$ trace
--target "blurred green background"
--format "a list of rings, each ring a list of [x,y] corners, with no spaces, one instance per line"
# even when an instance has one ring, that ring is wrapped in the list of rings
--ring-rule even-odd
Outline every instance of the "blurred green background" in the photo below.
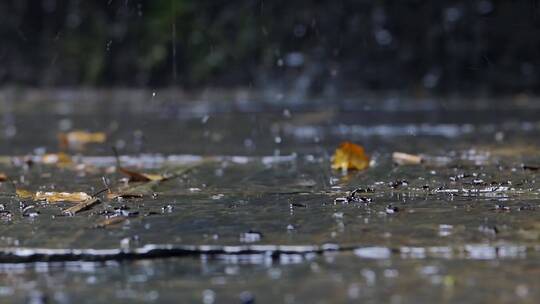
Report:
[[[407,90],[413,92],[474,92],[513,93],[538,91],[540,53],[540,9],[537,0],[472,0],[438,1],[403,0],[399,1],[367,0],[306,1],[220,0],[106,0],[94,1],[72,0],[8,0],[0,2],[0,85],[35,86],[161,87],[178,86],[183,88],[232,87],[299,89],[315,92],[364,89],[373,90]]]

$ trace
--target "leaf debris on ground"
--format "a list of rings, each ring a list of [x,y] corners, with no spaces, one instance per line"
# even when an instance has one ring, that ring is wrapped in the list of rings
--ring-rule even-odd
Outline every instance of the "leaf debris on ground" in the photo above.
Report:
[[[121,198],[124,199],[143,198],[144,195],[141,193],[119,192],[111,192],[107,194],[107,198],[110,199],[117,199]]]
[[[68,165],[69,165],[73,163],[71,156],[63,152],[58,152],[60,153],[52,153],[44,154],[41,158],[41,162],[44,164]]]
[[[118,153],[118,151],[113,146],[113,150],[116,160],[116,167],[117,171],[129,177],[129,182],[144,182],[159,181],[167,179],[164,175],[143,173],[127,169],[122,166],[121,167],[120,159]]]
[[[119,172],[129,177],[129,182],[143,182],[158,181],[166,179],[166,177],[162,175],[156,174],[152,174],[142,173],[134,171],[118,166],[117,169]]]
[[[395,152],[392,154],[392,158],[393,162],[399,165],[415,165],[420,164],[423,162],[423,158],[421,156],[417,155],[400,152]]]
[[[84,148],[87,144],[96,143],[104,143],[107,138],[106,134],[102,132],[91,132],[79,130],[75,130],[77,131],[73,131],[65,133],[59,133],[58,138],[60,147],[64,149],[69,148],[78,148],[76,149]]]
[[[31,199],[35,201],[45,201],[49,203],[66,202],[73,202],[77,203],[87,201],[93,197],[84,192],[56,192],[38,191],[34,193],[27,190],[21,189],[17,189],[16,192],[17,196],[22,199]]]
[[[127,218],[123,216],[113,216],[115,217],[110,217],[103,220],[97,223],[94,227],[97,228],[104,228],[115,225],[119,224],[127,220]]]

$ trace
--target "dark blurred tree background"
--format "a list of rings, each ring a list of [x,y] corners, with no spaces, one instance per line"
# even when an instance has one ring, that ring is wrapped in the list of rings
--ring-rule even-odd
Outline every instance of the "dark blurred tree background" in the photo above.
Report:
[[[441,93],[480,91],[509,93],[538,91],[540,76],[540,6],[537,0],[464,0],[446,1],[396,0],[273,1],[253,0],[96,0],[5,0],[0,3],[0,83],[4,85],[57,86],[124,86],[163,87],[176,85],[187,88],[244,86],[249,87],[273,86],[284,89],[300,88],[314,92],[351,89],[432,91]]]

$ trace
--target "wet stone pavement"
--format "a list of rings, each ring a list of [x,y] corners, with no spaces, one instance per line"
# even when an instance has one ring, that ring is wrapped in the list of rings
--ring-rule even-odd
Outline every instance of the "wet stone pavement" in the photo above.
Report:
[[[0,137],[0,170],[13,180],[0,184],[0,302],[129,302],[270,303],[399,303],[442,302],[538,303],[540,270],[540,186],[536,180],[539,170],[540,113],[535,102],[494,101],[475,108],[465,101],[450,104],[379,101],[308,106],[273,104],[245,108],[243,102],[179,102],[152,100],[141,105],[127,100],[80,102],[69,98],[45,103],[14,100],[5,96],[0,100],[3,131]],[[157,184],[140,197],[111,198],[99,193],[101,203],[71,217],[61,213],[74,203],[47,203],[18,198],[14,189],[98,193],[107,183],[112,189],[121,185],[123,176],[114,171],[116,163],[111,147],[116,146],[123,168],[159,174],[175,173],[174,177]],[[105,131],[108,141],[68,152],[74,162],[68,166],[41,163],[42,154],[59,152],[57,134],[71,130]],[[335,148],[344,140],[363,145],[372,160],[369,170],[344,173],[330,169],[330,158]],[[392,153],[397,151],[424,155],[424,164],[400,166],[393,164]],[[122,219],[103,224],[107,218]]]

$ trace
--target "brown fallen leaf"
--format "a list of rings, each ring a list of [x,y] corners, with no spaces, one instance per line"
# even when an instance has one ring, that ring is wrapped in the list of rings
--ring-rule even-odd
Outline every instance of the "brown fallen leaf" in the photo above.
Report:
[[[536,171],[540,170],[540,166],[534,165],[530,165],[522,164],[522,169],[525,170],[532,171]]]
[[[393,162],[399,165],[414,165],[421,164],[423,161],[422,157],[417,155],[410,154],[399,152],[394,152],[392,155]]]
[[[5,182],[9,180],[8,176],[6,174],[2,173],[0,173],[0,182]]]
[[[157,174],[152,174],[142,173],[134,171],[118,166],[117,169],[119,172],[129,177],[129,182],[142,182],[159,181],[164,180],[167,178],[165,176]]]
[[[81,202],[76,205],[66,209],[61,212],[67,215],[72,216],[80,212],[87,210],[100,203],[100,200],[97,198],[91,198],[91,199]]]
[[[107,137],[105,133],[101,132],[93,132],[95,133],[79,130],[75,130],[77,131],[73,131],[65,133],[59,133],[58,136],[59,144],[61,148],[82,148],[86,145],[92,143],[102,143],[106,141]]]
[[[143,182],[162,181],[167,179],[168,178],[162,175],[142,173],[135,171],[127,169],[121,166],[120,159],[117,149],[113,146],[113,150],[116,160],[116,170],[121,173],[129,177],[129,182]]]
[[[91,199],[91,196],[84,192],[46,192],[40,191],[33,193],[27,190],[20,189],[16,189],[16,193],[19,198],[24,199],[31,199],[37,201],[45,201],[49,203],[64,202],[83,202]]]
[[[103,220],[97,223],[94,227],[97,228],[106,228],[106,227],[114,225],[119,224],[125,221],[128,218],[121,216],[114,216],[116,217],[111,217]]]
[[[364,148],[360,146],[350,142],[343,142],[340,146],[335,152],[332,158],[332,169],[341,169],[342,171],[353,170],[363,170],[369,167],[370,158],[365,154]]]
[[[112,200],[113,199],[118,199],[120,198],[125,199],[142,198],[144,195],[141,193],[117,192],[118,193],[112,192],[108,193],[107,194],[107,198]]]

